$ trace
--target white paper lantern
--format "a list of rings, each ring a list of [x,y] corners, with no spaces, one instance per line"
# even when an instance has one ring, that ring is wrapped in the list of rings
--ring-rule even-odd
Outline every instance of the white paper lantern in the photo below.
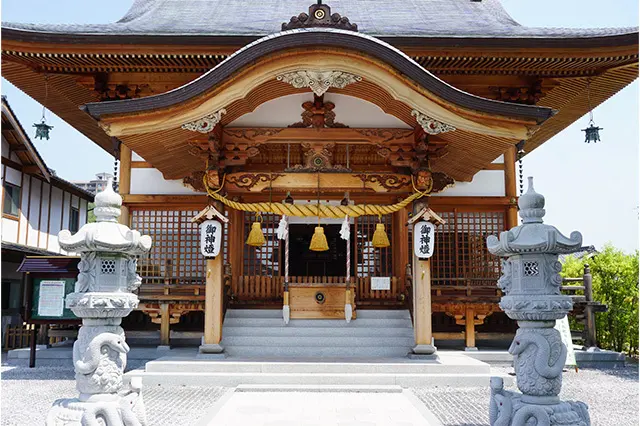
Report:
[[[222,237],[222,224],[216,220],[206,220],[200,224],[200,234],[201,236],[200,241],[201,253],[206,257],[216,257],[220,252]]]
[[[435,239],[435,226],[433,223],[425,221],[421,221],[414,224],[413,235],[413,247],[415,256],[421,259],[430,258],[433,254]]]

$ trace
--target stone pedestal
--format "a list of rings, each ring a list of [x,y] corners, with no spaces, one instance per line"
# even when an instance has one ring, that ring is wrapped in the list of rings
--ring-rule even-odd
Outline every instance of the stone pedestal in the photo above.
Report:
[[[66,306],[83,321],[73,348],[73,360],[78,398],[56,400],[47,417],[47,425],[52,426],[118,425],[135,426],[147,424],[140,379],[132,381],[129,387],[123,387],[123,374],[129,349],[121,323],[122,319],[138,306],[138,297],[130,292],[141,284],[141,279],[136,273],[136,256],[148,252],[151,247],[151,238],[118,223],[122,198],[114,192],[110,180],[104,191],[95,196],[96,223],[85,224],[74,236],[67,230],[60,231],[59,238],[60,246],[67,251],[80,253],[79,273],[74,292],[66,297]]]
[[[519,328],[508,352],[513,355],[519,393],[504,390],[501,378],[491,378],[490,424],[521,426],[529,424],[588,426],[590,422],[587,405],[581,402],[562,402],[559,398],[562,382],[562,373],[567,354],[567,350],[558,331],[554,327],[556,320],[564,318],[573,306],[571,298],[560,293],[562,279],[559,274],[562,268],[557,255],[580,251],[583,237],[577,232],[573,232],[569,238],[564,237],[555,227],[543,224],[545,198],[534,191],[532,178],[529,178],[529,190],[518,200],[523,224],[501,234],[499,239],[491,235],[487,240],[488,249],[493,254],[506,258],[502,263],[503,274],[498,283],[504,294],[499,304],[507,315],[518,322]]]

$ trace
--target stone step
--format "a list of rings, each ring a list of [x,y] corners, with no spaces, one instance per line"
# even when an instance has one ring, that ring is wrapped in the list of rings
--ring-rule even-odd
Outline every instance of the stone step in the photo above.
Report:
[[[223,338],[221,344],[226,347],[231,346],[255,346],[266,347],[275,346],[280,347],[284,346],[303,347],[343,347],[345,348],[367,346],[405,346],[410,347],[414,345],[414,341],[413,336],[409,337],[380,336],[372,337],[348,336],[245,336],[231,336],[223,334]]]
[[[230,356],[247,357],[251,358],[260,357],[360,357],[406,357],[412,348],[412,345],[400,346],[368,346],[346,347],[296,346],[264,346],[242,345],[226,345],[224,350]]]
[[[276,385],[280,384],[287,385],[395,385],[405,387],[468,387],[475,386],[489,388],[490,374],[367,374],[304,373],[265,373],[261,374],[251,373],[201,373],[178,372],[172,373],[163,372],[157,373],[134,370],[124,374],[125,382],[129,382],[132,377],[141,377],[145,387],[165,386],[217,386],[234,387],[240,385]],[[513,385],[513,379],[509,376],[505,376],[505,386]]]
[[[325,336],[338,337],[344,336],[363,337],[388,336],[395,337],[414,337],[414,333],[412,328],[404,327],[372,327],[368,328],[336,327],[290,327],[286,326],[278,327],[241,327],[225,326],[223,329],[223,336],[316,336],[321,337]]]
[[[364,318],[353,320],[349,323],[343,320],[301,319],[292,319],[286,327],[290,328],[297,327],[343,327],[347,328],[370,327],[399,327],[403,328],[412,327],[411,321],[407,319],[389,318]],[[227,317],[224,322],[224,326],[231,326],[236,327],[240,326],[263,327],[272,327],[285,326],[282,318],[257,318]]]
[[[252,362],[248,361],[236,362],[229,360],[219,361],[184,359],[160,359],[146,363],[145,369],[146,373],[173,373],[177,372],[186,373],[225,373],[290,374],[294,373],[305,374],[456,374],[490,374],[490,365],[479,362],[460,362],[450,365],[445,365],[435,362],[417,362],[413,361],[401,362],[394,360],[397,362],[325,362],[321,361],[313,362],[284,362]]]
[[[282,318],[282,309],[228,309],[224,318]],[[403,319],[410,320],[411,318],[408,310],[357,310],[357,315],[358,319]],[[333,321],[342,321],[340,320],[330,320]]]

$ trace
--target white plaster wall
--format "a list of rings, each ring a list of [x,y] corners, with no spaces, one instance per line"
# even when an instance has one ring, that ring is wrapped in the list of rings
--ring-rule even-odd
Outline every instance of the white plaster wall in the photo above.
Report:
[[[9,144],[4,137],[5,136],[2,136],[1,141],[1,156],[7,158],[9,154]]]
[[[504,172],[501,170],[483,170],[476,174],[471,182],[456,182],[454,186],[442,192],[437,194],[437,196],[505,196],[505,187]]]
[[[51,185],[47,183],[43,183],[42,198],[42,207],[40,213],[41,217],[39,233],[38,247],[41,248],[46,249],[47,243],[47,238],[49,215],[49,205],[50,201],[49,196],[50,196],[49,192],[51,187]]]
[[[501,155],[493,161],[492,162],[492,163],[497,164],[503,164],[504,162],[504,155]]]
[[[26,236],[26,245],[33,247],[37,247],[38,243],[38,233],[39,235],[38,223],[40,216],[40,193],[42,186],[42,181],[38,179],[32,178],[31,180],[30,207],[25,212],[28,216],[28,232]]]
[[[147,161],[135,152],[132,152],[132,161]]]
[[[325,102],[333,102],[335,106],[336,121],[355,128],[361,127],[366,128],[372,127],[381,128],[411,128],[408,125],[394,116],[387,114],[375,104],[355,97],[327,92],[324,97]],[[313,100],[313,92],[283,96],[264,103],[257,107],[254,111],[244,115],[235,120],[227,126],[231,127],[286,127],[296,122],[301,121],[302,103]],[[278,112],[274,116],[274,111]]]
[[[8,242],[15,243],[17,242],[18,230],[18,221],[6,218],[2,218],[2,228],[1,233],[2,241]]]
[[[30,176],[25,175],[25,177],[21,191],[21,203],[20,222],[18,236],[18,243],[21,244],[26,245],[26,233],[28,225],[27,215],[27,211],[29,199],[28,195],[30,186]]]
[[[81,227],[87,223],[87,217],[88,201],[83,199],[80,200],[79,214],[80,218],[79,219],[79,227]]]
[[[47,250],[54,252],[60,252],[57,236],[61,229],[60,226],[62,210],[62,203],[63,191],[55,186],[52,190],[51,198],[52,202],[51,209],[51,217],[49,233],[49,240],[47,244]]]
[[[165,180],[161,173],[157,169],[145,168],[131,169],[131,181],[130,194],[184,194],[193,195],[202,193],[193,191],[193,190],[183,185],[182,180]]]
[[[22,172],[20,171],[7,166],[6,169],[6,177],[5,177],[7,182],[17,186],[21,186]]]

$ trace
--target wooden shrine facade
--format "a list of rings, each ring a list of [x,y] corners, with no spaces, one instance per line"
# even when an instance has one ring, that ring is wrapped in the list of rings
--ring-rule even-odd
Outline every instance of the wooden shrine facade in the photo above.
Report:
[[[194,11],[192,19],[208,19],[192,29],[189,21],[160,16],[162,8],[132,8],[130,19],[98,28],[31,27],[25,24],[3,25],[2,75],[120,160],[120,191],[124,200],[123,221],[155,241],[150,256],[140,260],[142,310],[161,326],[163,342],[168,342],[170,324],[179,324],[193,312],[205,312],[205,341],[211,320],[206,289],[216,288],[224,298],[223,307],[282,307],[285,275],[282,243],[275,235],[283,206],[307,206],[307,214],[292,215],[289,282],[337,284],[349,276],[357,308],[413,308],[417,282],[413,265],[410,216],[426,204],[446,222],[437,228],[429,282],[435,331],[449,332],[464,324],[468,330],[497,316],[499,261],[486,252],[485,238],[517,225],[517,158],[536,148],[638,77],[637,29],[603,30],[541,30],[519,26],[490,29],[500,9],[481,2],[460,2],[480,22],[492,22],[474,30],[471,23],[434,9],[415,24],[424,27],[416,34],[401,34],[404,22],[391,22],[398,16],[418,18],[409,1],[396,3],[397,13],[374,18],[378,25],[356,22],[361,10],[342,10],[336,20],[328,5],[313,5],[302,15],[298,2],[286,2],[294,18],[270,16],[277,9],[275,0],[263,1],[262,16],[240,23],[228,15],[224,24],[216,24],[220,18],[214,2],[185,2],[178,14]],[[209,203],[228,217],[220,265],[213,273],[199,250],[199,231],[191,219]],[[325,254],[310,254],[305,248],[319,221],[331,247]],[[258,248],[245,245],[256,211],[260,213],[266,244]],[[376,224],[382,222],[391,243],[386,249],[370,245]],[[337,230],[346,214],[349,218],[351,255],[347,256]],[[370,290],[372,277],[390,277],[390,290]],[[441,22],[458,24],[450,33],[435,33]],[[256,28],[243,35],[228,36],[228,28]],[[512,330],[497,319],[492,330]],[[259,29],[274,19],[285,24]],[[142,20],[146,33],[140,33],[134,26]],[[334,212],[342,208],[352,210],[341,216]],[[212,33],[197,33],[206,26]]]

